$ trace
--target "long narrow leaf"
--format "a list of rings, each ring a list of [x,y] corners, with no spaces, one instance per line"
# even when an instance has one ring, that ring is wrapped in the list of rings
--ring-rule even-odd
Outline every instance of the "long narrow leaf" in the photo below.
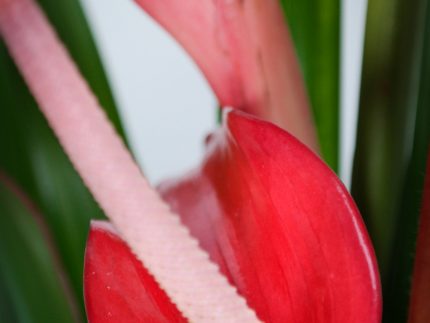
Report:
[[[1,269],[0,271],[0,318],[5,322],[17,322],[17,315],[16,310],[15,310],[8,290],[7,289],[6,284],[6,280],[4,276],[1,272]]]
[[[407,315],[407,308],[414,248],[425,164],[425,158],[429,135],[429,98],[428,43],[423,47],[430,35],[425,29],[426,12],[428,4],[428,0],[416,0],[412,1],[400,0],[394,1],[378,0],[369,3],[369,9],[367,26],[357,148],[355,159],[353,183],[353,194],[367,222],[374,241],[383,279],[384,305],[384,322],[405,322]],[[380,18],[383,15],[385,19],[382,24]]]
[[[316,124],[322,155],[328,164],[336,171],[338,170],[339,150],[339,97],[340,35],[340,0],[303,0],[299,1],[291,0],[281,0],[284,8],[300,61],[310,98]]]
[[[90,217],[101,218],[102,213],[74,170],[48,126],[0,40],[0,166],[8,172],[32,198],[44,214],[61,252],[63,260],[70,275],[77,295],[82,296],[82,271],[85,243]],[[122,134],[121,125],[97,53],[79,4],[76,0],[55,1],[41,0],[42,4],[92,88],[102,103],[118,131]]]
[[[2,293],[7,300],[2,306],[7,305],[4,311],[8,311],[9,319],[2,316],[2,322],[10,322],[10,318],[20,322],[73,322],[82,321],[82,313],[78,312],[73,295],[68,294],[69,290],[65,289],[62,273],[58,271],[58,264],[50,248],[41,228],[34,215],[34,210],[30,210],[23,200],[16,193],[15,189],[0,177],[0,273]]]
[[[352,185],[352,193],[367,223],[374,242],[384,284],[387,279],[391,252],[406,171],[412,145],[415,116],[417,109],[418,87],[421,64],[423,21],[423,13],[422,6],[427,0],[376,0],[369,2],[364,54],[363,73],[356,152]]]
[[[401,205],[398,215],[398,222],[395,237],[395,241],[390,260],[390,273],[386,286],[385,304],[387,309],[385,317],[385,322],[405,322],[407,317],[407,306],[409,302],[410,290],[415,247],[417,238],[418,226],[418,219],[423,199],[424,174],[426,173],[426,162],[430,140],[430,6],[427,1],[427,8],[423,7],[422,11],[426,14],[425,29],[421,39],[424,43],[422,60],[418,87],[419,91],[417,104],[418,108],[415,124],[415,130],[412,154],[408,166],[406,180],[402,190]],[[419,248],[430,248],[429,244]],[[425,198],[429,198],[428,192]]]

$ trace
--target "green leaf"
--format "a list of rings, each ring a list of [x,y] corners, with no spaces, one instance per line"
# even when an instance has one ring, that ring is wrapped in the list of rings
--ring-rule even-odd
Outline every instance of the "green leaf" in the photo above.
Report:
[[[3,276],[0,269],[0,317],[3,322],[16,322],[18,321],[16,313],[15,313],[13,304],[6,287],[6,280]]]
[[[352,188],[352,193],[367,224],[374,243],[381,271],[384,296],[384,322],[405,322],[411,270],[420,198],[422,189],[428,140],[429,122],[429,99],[428,40],[430,36],[428,30],[424,31],[426,11],[428,7],[428,0],[377,0],[369,2],[363,66],[363,73],[356,152]]]
[[[419,78],[417,108],[414,139],[411,158],[408,163],[405,183],[402,190],[401,204],[398,213],[398,221],[394,239],[395,243],[390,257],[390,272],[386,286],[385,302],[387,310],[385,317],[385,322],[406,322],[411,284],[411,277],[413,270],[413,264],[418,227],[419,217],[422,200],[427,158],[430,145],[430,6],[427,2],[426,7],[421,9],[426,13],[425,30],[422,38],[424,43],[422,60]]]
[[[83,291],[82,274],[85,243],[90,219],[104,216],[77,174],[54,136],[10,58],[4,45],[0,42],[0,98],[1,102],[0,117],[0,167],[14,179],[33,200],[44,215],[58,247],[67,272],[70,276],[75,293],[80,299],[80,304],[83,312]],[[41,4],[48,14],[88,82],[119,132],[123,134],[118,115],[95,47],[78,1],[72,0],[61,1],[41,0]]]
[[[65,297],[65,293],[59,276],[59,272],[55,271],[56,265],[47,243],[37,222],[29,209],[25,207],[21,200],[6,186],[4,182],[0,181],[0,281],[2,297],[6,301],[1,306],[2,322],[73,322],[82,321],[82,318],[76,317],[78,312],[73,312],[72,306]]]
[[[300,1],[290,0],[281,0],[297,51],[313,109],[320,144],[323,157],[328,164],[336,171],[338,170],[339,152],[339,99],[340,41],[340,0],[304,0]]]

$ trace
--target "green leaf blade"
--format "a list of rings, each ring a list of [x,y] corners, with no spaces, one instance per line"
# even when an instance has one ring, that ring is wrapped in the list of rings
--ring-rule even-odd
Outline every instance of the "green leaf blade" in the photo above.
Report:
[[[308,0],[301,1],[281,0],[295,45],[302,69],[315,119],[322,155],[326,162],[336,171],[338,170],[339,156],[339,93],[340,49],[340,0],[320,0],[316,1]]]
[[[406,322],[407,310],[413,257],[426,156],[429,139],[429,98],[428,41],[429,37],[428,24],[428,0],[405,1],[378,0],[369,3],[364,58],[359,121],[352,187],[352,193],[366,221],[375,246],[382,278],[384,297],[384,322]]]
[[[82,277],[85,242],[91,218],[104,218],[103,213],[95,202],[71,164],[45,120],[8,54],[4,44],[0,42],[0,167],[16,181],[31,198],[42,212],[51,231],[74,289],[74,293],[78,296],[80,305],[83,311],[83,288]],[[61,1],[41,0],[40,2],[69,51],[119,133],[124,134],[111,92],[87,24],[78,1],[72,0]]]
[[[9,318],[21,322],[73,322],[82,321],[81,313],[76,311],[76,307],[65,297],[66,293],[62,285],[60,274],[56,269],[58,269],[43,232],[31,212],[5,183],[0,181],[0,275],[3,295],[7,300],[7,309]]]

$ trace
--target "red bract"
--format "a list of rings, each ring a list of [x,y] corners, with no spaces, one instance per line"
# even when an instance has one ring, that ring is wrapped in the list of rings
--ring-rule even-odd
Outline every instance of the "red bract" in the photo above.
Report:
[[[97,221],[92,223],[86,250],[86,257],[84,277],[85,293],[85,303],[89,321],[94,322],[186,322],[180,313],[137,258],[133,254],[125,242],[120,239],[112,225],[106,222]]]
[[[257,322],[256,314],[246,306],[244,298],[263,321],[332,322],[377,322],[380,317],[380,292],[374,257],[364,228],[353,202],[334,174],[311,152],[291,136],[276,126],[247,116],[237,111],[225,115],[224,126],[209,139],[207,156],[200,168],[181,179],[164,184],[160,190],[173,210],[181,214],[183,222],[220,267],[225,276],[220,274],[185,227],[147,183],[131,156],[127,151],[39,8],[32,0],[0,0],[0,31],[13,57],[47,119],[74,165],[98,202],[139,260],[128,249],[107,226],[100,225],[92,230],[87,251],[85,274],[85,292],[88,315],[91,322],[122,321],[167,321],[182,320],[181,314],[192,321],[243,322]],[[227,280],[236,287],[243,297],[239,297]],[[216,2],[229,8],[226,2]],[[232,7],[240,4],[233,0]]]
[[[264,322],[379,322],[381,313],[379,280],[372,248],[358,211],[346,190],[334,174],[321,160],[289,134],[272,124],[258,120],[236,111],[225,114],[224,127],[210,137],[207,154],[202,166],[182,178],[164,183],[159,190],[175,212],[181,215],[183,221],[227,277],[233,283]],[[131,318],[135,321],[145,321],[145,317],[158,308],[160,312],[154,321],[181,319],[158,287],[128,250],[111,231],[93,225],[88,244],[85,269],[85,283],[87,312],[91,322],[105,322],[110,314],[117,318]]]
[[[135,0],[143,8],[172,34],[192,56],[203,71],[214,90],[222,106],[231,106],[270,121],[286,129],[316,152],[318,146],[308,101],[291,39],[278,0],[204,0],[189,0],[185,1],[169,0]]]

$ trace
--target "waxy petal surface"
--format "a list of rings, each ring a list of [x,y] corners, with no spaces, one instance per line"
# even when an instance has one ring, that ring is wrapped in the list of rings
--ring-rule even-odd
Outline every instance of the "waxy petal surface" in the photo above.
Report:
[[[208,152],[202,166],[180,179],[169,181],[161,185],[160,191],[173,210],[181,214],[182,220],[233,285],[234,284],[264,322],[380,322],[381,310],[380,285],[373,250],[360,216],[350,196],[332,171],[315,155],[293,137],[281,129],[269,123],[261,121],[237,111],[232,111],[225,115],[223,128],[211,135],[208,141]],[[102,293],[87,293],[87,303],[90,298],[95,304],[104,302]],[[136,285],[135,279],[120,279],[124,285],[123,298],[127,297],[128,285]],[[87,264],[98,253],[107,253],[109,250],[94,249],[86,260]],[[141,292],[153,294],[150,290],[142,288]]]
[[[181,179],[168,182],[161,186],[161,192],[174,211],[182,215],[182,220],[209,253],[263,321],[270,322],[378,322],[380,318],[380,287],[376,263],[371,245],[360,216],[349,194],[333,172],[317,157],[288,133],[273,125],[253,118],[233,110],[225,116],[226,122],[223,129],[209,140],[208,155],[201,168]]]
[[[222,106],[229,106],[237,108],[277,124],[290,132],[315,151],[319,150],[316,135],[304,85],[292,42],[278,0],[189,0],[185,1],[167,0],[136,0],[138,4],[163,26],[183,45],[203,71],[219,99]]]
[[[131,251],[125,242],[119,238],[117,232],[110,223],[101,221],[92,222],[86,249],[85,267],[84,271],[85,297],[86,310],[89,321],[93,323],[102,322],[137,322],[187,322],[157,283]]]

